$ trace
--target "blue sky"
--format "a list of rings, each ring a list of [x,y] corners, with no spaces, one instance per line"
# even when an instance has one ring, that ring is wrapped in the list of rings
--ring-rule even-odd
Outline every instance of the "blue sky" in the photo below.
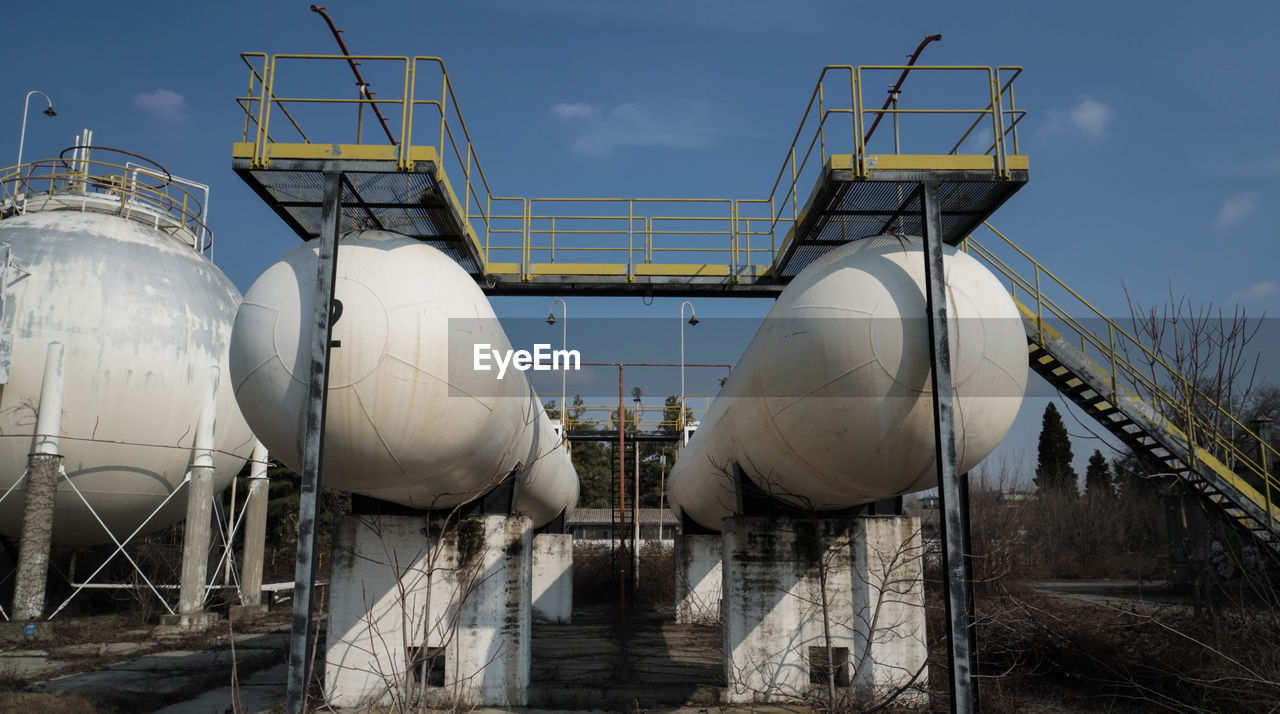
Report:
[[[1275,3],[1162,3],[1157,13],[1148,3],[941,3],[588,1],[334,2],[328,5],[354,53],[442,56],[448,65],[463,111],[496,192],[529,196],[760,196],[767,193],[819,70],[825,64],[895,64],[929,32],[945,37],[927,49],[922,62],[942,64],[1022,64],[1017,103],[1031,112],[1022,131],[1023,151],[1031,156],[1031,182],[994,217],[994,223],[1109,314],[1127,315],[1125,291],[1147,304],[1165,300],[1171,286],[1197,303],[1242,304],[1252,316],[1280,312],[1276,198],[1280,191],[1280,55],[1271,36],[1280,15]],[[20,3],[6,9],[8,81],[0,97],[0,137],[10,137],[15,155],[24,93],[31,88],[48,92],[60,114],[48,119],[34,103],[27,130],[26,159],[56,155],[84,126],[95,130],[95,142],[151,156],[176,174],[210,184],[216,261],[241,289],[298,240],[230,170],[230,145],[240,134],[241,114],[234,101],[248,83],[239,51],[333,53],[333,39],[307,2]],[[570,300],[570,315],[676,317],[680,301]],[[1032,456],[1043,399],[1029,399],[1006,453]],[[764,315],[767,302],[697,300],[699,317]],[[688,331],[689,361],[732,361],[741,346],[701,343]],[[545,316],[551,300],[495,300],[500,316]],[[1077,441],[1081,462],[1094,446]],[[670,359],[679,359],[674,333]]]

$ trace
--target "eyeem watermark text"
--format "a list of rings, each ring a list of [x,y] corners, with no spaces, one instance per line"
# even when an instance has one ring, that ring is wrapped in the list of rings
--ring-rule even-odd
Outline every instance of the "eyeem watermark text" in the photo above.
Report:
[[[492,371],[496,363],[498,372],[497,379],[503,379],[508,368],[513,367],[522,372],[531,369],[535,371],[570,370],[580,370],[581,358],[579,350],[552,350],[550,344],[535,344],[532,352],[525,350],[496,350],[486,343],[478,343],[473,346],[473,369],[477,371]]]

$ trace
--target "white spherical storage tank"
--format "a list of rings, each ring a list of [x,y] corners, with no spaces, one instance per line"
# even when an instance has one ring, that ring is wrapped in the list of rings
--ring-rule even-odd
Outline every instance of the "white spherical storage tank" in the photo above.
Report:
[[[324,485],[420,509],[449,508],[488,491],[517,469],[517,509],[540,526],[575,507],[579,484],[566,451],[523,373],[509,369],[501,380],[494,371],[473,370],[473,344],[487,344],[498,350],[510,349],[508,340],[483,292],[457,263],[437,249],[399,234],[364,230],[343,236],[338,248],[335,299],[341,307],[332,326],[323,471]],[[316,282],[317,244],[314,240],[287,253],[252,285],[237,316],[231,345],[231,371],[237,399],[255,433],[276,457],[297,470],[301,463],[309,358],[311,306]]]
[[[252,437],[233,400],[226,365],[229,336],[241,295],[221,271],[187,242],[137,220],[80,209],[31,211],[0,220],[0,241],[13,251],[3,295],[13,342],[9,381],[0,391],[0,494],[22,477],[31,448],[47,348],[52,341],[64,345],[64,384],[59,448],[67,476],[58,485],[53,528],[54,543],[73,545],[108,544],[112,540],[72,488],[78,489],[121,542],[182,484],[190,462],[196,429],[214,366],[220,370],[215,431],[215,489],[226,488],[252,449]],[[0,532],[15,538],[21,529],[25,499],[25,479],[0,504]],[[185,492],[175,495],[142,531],[151,533],[186,517]]]
[[[738,467],[760,489],[793,507],[814,511],[835,510],[936,486],[928,324],[924,288],[924,258],[920,239],[880,236],[842,245],[803,270],[780,296],[675,465],[667,483],[671,506],[707,529],[720,530],[722,519],[734,513],[736,501],[733,474]],[[974,467],[998,445],[1017,415],[1027,382],[1027,348],[1021,319],[1009,295],[989,271],[965,253],[943,247],[955,412],[957,468],[962,473]]]

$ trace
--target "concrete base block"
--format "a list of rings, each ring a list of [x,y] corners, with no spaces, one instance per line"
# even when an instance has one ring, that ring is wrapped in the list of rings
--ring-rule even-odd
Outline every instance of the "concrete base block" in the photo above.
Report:
[[[909,685],[894,706],[918,706],[927,702],[926,642],[919,523],[915,518],[873,516],[850,519],[780,519],[735,517],[727,520],[722,534],[727,704],[820,702],[828,696],[827,676],[834,675],[838,695],[845,705],[877,705],[903,685]]]
[[[684,624],[696,624],[709,625],[721,622],[722,568],[721,535],[677,535],[674,544],[675,566],[675,601],[677,622]]]
[[[53,633],[53,624],[44,620],[40,622],[0,622],[0,642],[11,642],[34,641],[49,639]]]
[[[209,629],[222,622],[221,616],[216,613],[206,612],[182,613],[171,615],[164,615],[160,617],[160,625],[157,629],[158,634],[174,631],[196,631]]]
[[[234,624],[252,622],[266,616],[269,611],[269,606],[265,603],[253,605],[241,605],[231,606],[228,611],[228,620]]]
[[[326,700],[336,707],[410,706],[422,691],[428,707],[512,707],[526,704],[529,675],[531,612],[531,522],[525,517],[481,516],[451,522],[443,533],[439,523],[415,516],[347,516],[335,526],[325,672]]]
[[[571,623],[573,599],[573,534],[554,534],[546,533],[534,536],[532,558],[532,616],[536,621],[563,624]]]

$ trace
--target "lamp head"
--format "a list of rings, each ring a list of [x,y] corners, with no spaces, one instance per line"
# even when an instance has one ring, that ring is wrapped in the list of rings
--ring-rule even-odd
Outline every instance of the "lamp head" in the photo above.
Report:
[[[688,321],[688,325],[695,326],[700,322],[696,315],[692,315]]]
[[[58,115],[51,105],[42,112],[46,115],[52,117]]]
[[[556,320],[553,312],[548,315],[546,320],[547,324],[552,325],[556,324]]]

